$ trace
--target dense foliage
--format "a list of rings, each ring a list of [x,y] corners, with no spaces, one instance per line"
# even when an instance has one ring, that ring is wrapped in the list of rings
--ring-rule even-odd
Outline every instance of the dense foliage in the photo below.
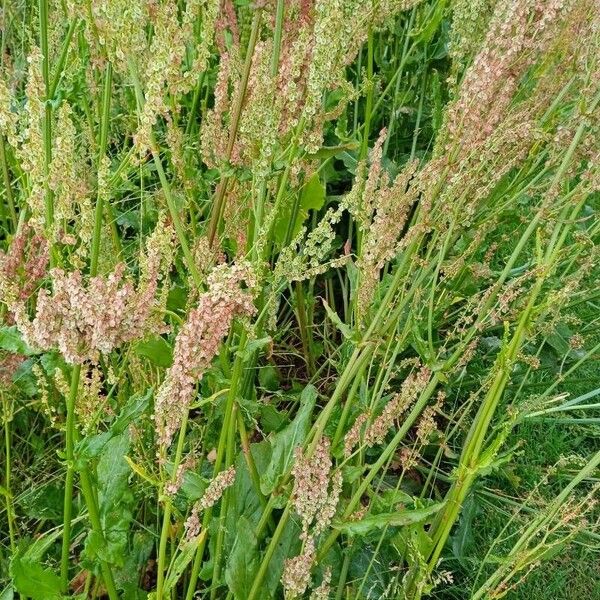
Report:
[[[600,226],[600,4],[592,0],[79,0],[4,0],[1,13],[0,96],[0,390],[4,442],[0,547],[0,599],[121,598],[125,600],[324,598],[518,598],[523,584],[571,546],[573,560],[598,562],[599,403],[598,291]],[[583,574],[552,596],[591,598],[600,589]]]

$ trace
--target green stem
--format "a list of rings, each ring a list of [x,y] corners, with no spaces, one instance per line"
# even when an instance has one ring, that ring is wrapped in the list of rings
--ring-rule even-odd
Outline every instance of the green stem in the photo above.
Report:
[[[190,250],[185,231],[184,225],[182,221],[172,193],[171,188],[166,176],[155,139],[154,135],[151,131],[150,136],[150,148],[154,162],[165,197],[171,218],[189,270],[195,284],[199,287],[202,285],[203,279]],[[134,85],[139,111],[143,108],[145,101],[140,81],[137,75],[135,64],[130,59],[129,64],[129,71]]]
[[[240,411],[237,411],[237,421],[242,450],[254,489],[264,510],[267,505],[267,500],[260,488],[260,477],[251,451],[251,447],[245,425],[243,416]]]
[[[70,44],[76,28],[79,22],[78,19],[73,19],[70,25],[64,40],[58,62],[56,66],[56,71],[49,87],[49,98],[53,98],[57,90],[66,60]]]
[[[221,467],[226,458],[232,459],[231,445],[233,442],[231,433],[236,421],[234,407],[243,373],[245,363],[244,354],[247,338],[245,329],[240,335],[237,353],[232,371],[230,388],[228,394],[225,409],[224,418],[217,447],[217,453],[212,474],[215,476],[221,471]],[[200,543],[197,549],[186,594],[186,600],[192,600],[194,596],[202,562],[206,541],[206,536]],[[212,508],[205,511],[202,528],[206,529],[210,523],[213,512]],[[214,570],[221,559],[220,553],[215,556]],[[225,456],[229,447],[229,457]]]
[[[373,88],[374,84],[373,80],[374,56],[374,48],[373,31],[369,27],[367,47],[367,71],[368,85],[365,110],[362,141],[359,159],[364,160],[367,156],[373,107]]]
[[[261,10],[257,9],[254,15],[250,37],[246,54],[244,69],[239,89],[233,109],[231,118],[230,133],[226,150],[226,161],[229,162],[232,155],[235,142],[251,69],[254,50],[258,37],[261,19]],[[217,187],[208,229],[208,234],[209,246],[213,245],[224,208],[226,190],[229,178],[224,175]]]
[[[221,578],[221,572],[222,556],[224,544],[225,528],[225,520],[227,513],[231,495],[231,489],[227,489],[221,501],[221,505],[219,513],[218,522],[217,534],[215,546],[215,552],[213,564],[213,574],[211,584],[210,600],[215,600],[217,591],[219,587]],[[230,465],[234,463],[235,440],[235,426],[239,412],[237,409],[237,404],[234,402],[231,408],[231,413],[228,425],[227,440],[227,447],[225,461],[226,465]]]
[[[50,166],[52,159],[52,108],[50,90],[49,58],[48,35],[48,0],[40,0],[38,5],[39,11],[40,44],[42,55],[42,73],[45,89],[45,109],[42,126],[43,130],[44,164],[45,214],[45,222],[46,228],[49,234],[53,225],[54,215],[53,194],[49,187],[49,176]]]
[[[75,364],[72,371],[70,391],[67,399],[66,436],[66,450],[67,472],[65,482],[64,509],[63,520],[64,524],[61,557],[61,583],[65,593],[68,588],[69,579],[68,575],[70,536],[71,531],[73,486],[75,467],[74,447],[77,440],[77,431],[75,427],[75,404],[77,396],[81,371],[81,365]],[[88,469],[86,465],[79,467],[80,482],[81,488],[87,508],[92,530],[102,540],[104,536],[97,505],[96,498]],[[118,600],[118,598],[110,565],[104,561],[100,561],[101,572],[110,600]]]
[[[277,0],[274,35],[273,36],[273,50],[271,64],[271,76],[275,78],[278,72],[280,55],[285,7],[285,0]]]
[[[101,125],[98,154],[98,168],[101,169],[103,160],[106,153],[110,114],[110,107],[112,76],[112,65],[107,61],[105,70],[104,87],[103,91]],[[103,196],[104,190],[99,189],[96,201],[93,238],[92,239],[92,245],[90,269],[90,275],[95,276],[97,272],[101,235],[103,211]]]
[[[255,576],[253,584],[248,595],[247,600],[257,600],[262,597],[261,594],[262,583],[265,576],[271,560],[279,542],[291,513],[290,505],[288,502],[282,514],[265,553],[265,555]]]
[[[18,221],[15,206],[14,199],[12,191],[10,174],[6,154],[6,147],[4,137],[0,135],[0,162],[2,170],[2,174],[4,182],[4,186],[10,217],[12,223],[13,231],[17,230]]]
[[[4,393],[2,395],[4,428],[5,450],[5,497],[11,554],[14,554],[16,546],[15,541],[15,530],[14,513],[12,503],[11,480],[11,435],[10,424],[12,420],[12,409],[10,405],[11,401],[7,399]]]
[[[309,377],[312,377],[316,371],[315,363],[312,351],[311,337],[311,333],[308,327],[305,300],[304,291],[302,282],[299,281],[295,283],[296,306],[298,323],[300,331],[303,350],[308,371]]]
[[[80,468],[80,483],[93,531],[99,539],[104,539],[103,530],[98,510],[94,491],[89,473],[86,467]],[[109,564],[103,560],[100,560],[100,567],[105,587],[110,600],[118,600],[118,597],[111,568]]]
[[[69,552],[71,537],[72,505],[73,495],[74,471],[74,450],[75,428],[75,404],[78,391],[81,369],[81,365],[77,364],[72,367],[71,384],[66,406],[66,438],[65,445],[66,465],[67,469],[65,483],[63,509],[63,532],[61,558],[61,580],[63,592],[68,591],[69,577],[68,573],[69,565]]]
[[[171,523],[172,504],[168,495],[163,492],[165,499],[165,505],[159,544],[157,574],[157,583],[156,596],[157,600],[162,600],[165,577],[166,555],[167,545]],[[180,427],[176,452],[172,469],[171,481],[175,481],[183,453],[186,432],[189,415],[189,411],[186,410]]]

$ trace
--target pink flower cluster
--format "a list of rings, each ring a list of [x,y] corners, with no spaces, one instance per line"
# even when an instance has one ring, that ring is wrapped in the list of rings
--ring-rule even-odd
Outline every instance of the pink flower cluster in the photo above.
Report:
[[[147,322],[154,303],[156,280],[139,292],[125,276],[125,265],[119,264],[107,277],[97,276],[90,278],[87,283],[79,270],[68,273],[59,268],[51,269],[52,291],[45,289],[38,291],[36,317],[30,322],[24,302],[15,304],[15,320],[29,346],[45,350],[58,349],[69,363],[97,362],[100,354],[107,354],[124,343],[143,337],[147,332]]]
[[[249,288],[254,288],[253,276],[246,265],[218,265],[208,277],[208,290],[200,295],[197,307],[191,311],[176,338],[173,363],[167,372],[166,377],[157,394],[155,402],[155,420],[159,446],[163,448],[170,446],[173,435],[179,428],[183,416],[194,396],[196,382],[200,379],[216,354],[235,317],[252,315],[255,311],[251,289],[243,289],[240,284],[244,281]]]
[[[0,251],[0,291],[3,298],[9,304],[16,300],[27,300],[35,290],[39,282],[45,275],[49,257],[49,250],[47,240],[41,235],[33,232],[31,227],[26,224],[14,238],[10,247],[6,253]]]

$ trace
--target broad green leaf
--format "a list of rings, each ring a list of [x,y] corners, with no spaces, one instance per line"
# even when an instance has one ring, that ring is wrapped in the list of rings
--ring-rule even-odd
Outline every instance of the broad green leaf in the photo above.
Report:
[[[321,182],[318,173],[314,173],[305,183],[302,188],[298,198],[293,197],[288,199],[281,211],[281,216],[277,219],[274,230],[276,241],[280,244],[284,244],[286,239],[291,240],[297,235],[308,216],[309,210],[318,210],[323,207],[326,194],[324,185]],[[293,215],[294,203],[297,203],[296,215]]]
[[[236,470],[236,477],[230,493],[227,513],[225,518],[226,528],[226,551],[230,552],[234,544],[237,534],[237,524],[239,519],[243,517],[255,528],[263,513],[263,506],[257,490],[250,475],[246,459],[243,452],[239,452],[236,458],[235,466]],[[269,464],[271,455],[271,445],[266,441],[249,445],[251,453],[256,468],[259,473],[264,473]]]
[[[110,439],[106,444],[100,457],[97,468],[98,488],[98,501],[104,537],[92,531],[89,535],[85,547],[86,555],[90,558],[96,558],[118,566],[122,566],[126,552],[128,540],[128,535],[133,515],[132,511],[133,495],[129,488],[128,481],[131,470],[125,456],[129,449],[130,442],[128,431]]]
[[[158,336],[151,339],[142,341],[137,343],[134,348],[135,352],[137,355],[148,359],[157,366],[165,368],[170,367],[173,361],[173,350],[171,346],[163,337]]]
[[[433,11],[427,14],[428,18],[424,27],[417,33],[416,38],[417,41],[422,42],[426,44],[430,41],[437,30],[442,20],[446,3],[446,0],[438,0],[436,7]]]
[[[186,470],[182,482],[181,489],[191,503],[201,498],[209,483],[199,474],[192,470]],[[170,474],[173,471],[169,470]]]
[[[347,534],[362,536],[367,534],[376,529],[381,529],[387,526],[398,527],[414,524],[424,521],[430,516],[438,512],[444,503],[437,503],[428,507],[419,509],[401,511],[390,513],[385,513],[374,515],[370,515],[358,521],[349,521],[344,523],[334,524],[335,528]]]
[[[286,525],[273,554],[269,566],[263,585],[264,589],[261,600],[271,598],[280,598],[284,596],[277,593],[281,581],[285,560],[298,555],[301,547],[300,534],[301,532],[300,527],[295,519],[288,519]]]
[[[58,600],[62,598],[61,589],[61,581],[59,577],[49,569],[42,566],[39,562],[24,558],[18,553],[11,561],[10,569],[13,585],[22,596],[28,597],[32,600]]]
[[[291,468],[295,449],[303,444],[310,427],[310,420],[317,396],[316,388],[309,384],[302,392],[300,399],[301,406],[293,421],[283,430],[273,435],[270,440],[272,451],[271,460],[266,471],[261,478],[261,489],[265,495],[271,494],[278,484],[280,480]]]
[[[32,518],[39,519],[49,519],[62,522],[63,510],[64,490],[58,483],[52,482],[36,487],[32,487],[31,491],[27,491],[20,497],[18,502],[21,511],[26,515]]]
[[[246,600],[250,591],[259,562],[259,558],[257,550],[258,544],[254,531],[254,525],[248,521],[247,517],[241,516],[237,523],[237,534],[230,554],[227,563],[225,574],[225,580],[236,600]]]
[[[32,368],[35,363],[35,359],[28,359],[21,363],[12,378],[15,385],[23,394],[29,397],[33,397],[38,394],[37,379],[32,370]]]
[[[271,404],[264,404],[260,403],[259,408],[261,430],[268,434],[269,433],[280,430],[287,420],[285,415],[280,412]]]
[[[17,327],[13,325],[14,326],[6,326],[0,327],[0,349],[16,354],[29,355],[37,354],[35,351],[28,347],[22,337],[20,332]]]
[[[155,540],[153,535],[145,531],[140,532],[136,532],[132,537],[127,550],[123,567],[118,569],[114,570],[115,581],[117,588],[123,591],[121,598],[129,600],[146,600],[148,593],[138,588],[141,571],[147,564],[155,545]]]
[[[50,532],[46,533],[42,535],[28,544],[26,549],[22,554],[22,559],[31,562],[40,562],[43,556],[46,552],[56,541],[62,537],[62,528],[58,528]],[[82,516],[72,520],[72,524],[82,520]]]
[[[247,343],[245,347],[241,353],[244,359],[249,360],[255,352],[264,348],[272,344],[272,338],[268,336],[261,338],[252,340]]]

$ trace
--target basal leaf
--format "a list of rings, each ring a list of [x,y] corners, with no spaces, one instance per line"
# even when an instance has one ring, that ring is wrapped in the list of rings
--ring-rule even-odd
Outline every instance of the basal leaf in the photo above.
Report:
[[[259,562],[259,558],[257,550],[258,543],[254,531],[254,527],[245,516],[241,516],[237,522],[237,533],[227,564],[225,575],[225,580],[236,600],[246,600],[250,591]]]
[[[24,558],[18,552],[11,562],[10,569],[13,584],[17,591],[23,596],[31,598],[31,600],[57,600],[62,598],[61,589],[61,581],[59,577],[49,569],[42,566],[39,562]]]
[[[86,553],[89,558],[97,558],[121,567],[127,550],[129,528],[133,517],[132,511],[133,495],[129,489],[128,480],[131,470],[125,457],[129,449],[129,432],[124,432],[119,435],[110,439],[106,444],[100,457],[97,468],[98,488],[98,499],[101,521],[103,526],[104,536],[91,532],[86,542]]]

